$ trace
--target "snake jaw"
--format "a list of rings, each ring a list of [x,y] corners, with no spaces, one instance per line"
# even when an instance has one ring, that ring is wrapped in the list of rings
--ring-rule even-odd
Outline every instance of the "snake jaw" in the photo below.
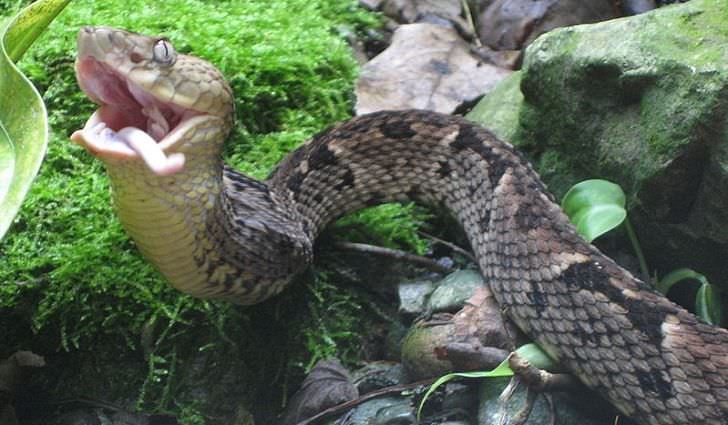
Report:
[[[73,133],[70,139],[84,147],[95,156],[101,159],[143,160],[154,174],[165,176],[181,171],[184,167],[184,154],[176,151],[184,147],[178,136],[192,118],[206,114],[175,103],[164,90],[158,90],[152,78],[156,51],[145,44],[146,38],[119,50],[117,32],[104,28],[83,28],[79,34],[79,50],[76,63],[76,74],[80,88],[92,101],[100,106],[92,115],[82,129]],[[173,66],[173,61],[162,66]]]

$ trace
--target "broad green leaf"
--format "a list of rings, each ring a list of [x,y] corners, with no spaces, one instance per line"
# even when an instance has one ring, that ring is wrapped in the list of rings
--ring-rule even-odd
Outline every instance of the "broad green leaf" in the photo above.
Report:
[[[3,38],[3,42],[7,56],[14,62],[18,61],[29,47],[59,13],[60,13],[71,0],[41,0],[35,2],[24,9],[14,17],[6,31]]]
[[[696,306],[696,314],[702,319],[709,323],[716,325],[720,325],[722,322],[722,312],[720,300],[716,286],[704,282],[700,287],[697,293]]]
[[[583,181],[575,185],[567,192],[562,201],[562,207],[578,231],[589,243],[599,236],[620,225],[626,219],[625,200],[625,195],[620,186],[605,180],[594,179]]]
[[[41,164],[46,148],[49,135],[46,110],[40,95],[28,79],[17,69],[14,62],[20,59],[31,44],[70,0],[41,0],[27,7],[12,19],[3,21],[4,25],[0,31],[0,239],[6,233],[22,202]]]
[[[514,372],[510,369],[507,358],[495,368],[489,371],[466,372],[452,373],[443,376],[437,379],[430,387],[423,397],[418,408],[417,415],[419,421],[424,404],[431,394],[439,387],[449,381],[456,378],[492,378],[514,376]],[[526,360],[535,367],[545,370],[553,370],[558,364],[552,359],[535,343],[528,343],[516,349],[516,353]]]

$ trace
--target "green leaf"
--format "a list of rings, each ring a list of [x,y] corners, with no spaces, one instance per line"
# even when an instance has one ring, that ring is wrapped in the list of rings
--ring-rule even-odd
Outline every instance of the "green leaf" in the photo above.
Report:
[[[549,356],[546,352],[541,349],[541,347],[534,343],[528,343],[516,349],[516,353],[535,367],[542,370],[552,371],[558,367],[558,363]]]
[[[680,281],[691,280],[696,280],[703,285],[709,285],[707,278],[703,275],[689,268],[681,268],[672,271],[659,280],[656,286],[657,290],[665,296],[673,286]]]
[[[626,219],[625,195],[620,186],[605,180],[593,179],[583,181],[575,185],[567,192],[562,201],[562,207],[576,227],[577,231],[589,242],[620,225]]]
[[[700,318],[709,323],[715,325],[720,325],[722,322],[722,312],[717,287],[708,283],[703,283],[698,290],[696,302],[696,313]]]
[[[46,0],[37,2],[24,9],[12,19],[5,21],[0,33],[0,113],[0,239],[6,233],[37,173],[45,153],[49,135],[46,110],[40,95],[28,79],[17,69],[14,62],[20,59],[31,44],[70,0]]]
[[[695,308],[697,316],[709,323],[719,325],[722,321],[722,311],[717,287],[711,284],[705,276],[691,269],[685,268],[681,268],[672,271],[662,278],[657,284],[656,289],[664,295],[677,283],[689,280],[696,280],[701,284],[696,295],[696,304]]]
[[[423,397],[418,408],[417,415],[419,421],[422,409],[426,401],[433,392],[439,387],[449,381],[456,378],[492,378],[514,376],[514,372],[510,369],[507,358],[495,368],[489,371],[465,372],[451,373],[438,378],[430,387]],[[516,349],[516,353],[526,360],[535,367],[545,370],[553,370],[558,364],[552,359],[535,343],[528,343]]]

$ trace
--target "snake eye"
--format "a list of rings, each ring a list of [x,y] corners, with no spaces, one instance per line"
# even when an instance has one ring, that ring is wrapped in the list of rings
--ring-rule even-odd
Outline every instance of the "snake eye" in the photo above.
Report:
[[[176,52],[173,47],[168,41],[164,39],[160,39],[154,44],[153,49],[153,57],[155,61],[163,65],[169,66],[175,63],[176,59]]]

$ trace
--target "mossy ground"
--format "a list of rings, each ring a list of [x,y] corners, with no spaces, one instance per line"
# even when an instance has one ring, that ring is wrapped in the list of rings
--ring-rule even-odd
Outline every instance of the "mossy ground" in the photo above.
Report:
[[[227,158],[233,165],[256,177],[264,177],[284,154],[323,127],[351,116],[352,88],[357,66],[341,34],[377,24],[377,18],[356,8],[354,0],[221,1],[179,0],[158,2],[134,0],[124,2],[108,1],[72,2],[27,54],[20,66],[43,93],[49,112],[52,131],[49,152],[31,192],[8,236],[0,244],[0,326],[4,336],[0,359],[17,350],[32,350],[46,357],[50,365],[37,374],[25,390],[33,392],[35,399],[96,395],[100,397],[134,397],[137,408],[183,415],[188,422],[202,422],[213,405],[221,415],[241,401],[249,406],[264,403],[268,414],[278,409],[290,386],[315,359],[335,354],[353,362],[360,348],[356,336],[368,323],[360,318],[362,301],[324,280],[321,273],[311,273],[286,295],[249,309],[191,299],[168,288],[156,271],[142,259],[121,228],[111,208],[107,179],[100,164],[67,139],[72,131],[81,127],[94,107],[79,91],[73,75],[75,33],[81,25],[105,25],[168,36],[179,51],[204,57],[219,66],[236,92],[237,124],[227,146]],[[376,222],[387,222],[394,238],[423,248],[412,231],[410,210],[376,211],[360,222],[381,228]],[[201,379],[246,383],[234,399],[204,400],[194,390]],[[22,2],[5,1],[2,13],[18,8]]]

